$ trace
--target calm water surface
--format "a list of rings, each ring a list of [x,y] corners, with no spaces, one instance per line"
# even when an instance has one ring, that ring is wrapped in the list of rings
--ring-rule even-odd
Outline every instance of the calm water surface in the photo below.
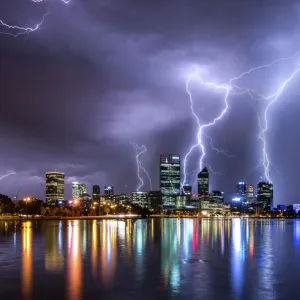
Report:
[[[83,221],[36,221],[10,222],[0,221],[0,299],[67,299],[71,300],[90,299],[205,299],[300,299],[300,221],[262,220],[245,220],[149,219],[150,220],[102,221],[97,220]]]

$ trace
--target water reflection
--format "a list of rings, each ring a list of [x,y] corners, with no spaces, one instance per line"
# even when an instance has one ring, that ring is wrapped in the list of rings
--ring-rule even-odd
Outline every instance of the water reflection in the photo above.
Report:
[[[67,298],[70,300],[76,300],[81,299],[82,285],[82,261],[80,245],[80,221],[77,220],[73,221],[68,221],[68,234],[67,241],[68,239],[67,266]]]
[[[92,242],[91,249],[91,262],[92,274],[95,280],[97,277],[97,266],[98,248],[98,227],[97,220],[93,220],[92,227],[92,239],[91,244]]]
[[[125,295],[129,299],[154,298],[169,299],[173,298],[190,299],[299,299],[291,287],[282,290],[282,286],[297,284],[297,277],[292,275],[300,271],[300,263],[298,259],[300,248],[300,221],[251,220],[234,218],[230,220],[172,219],[128,220],[55,221],[33,222],[0,222],[0,240],[1,258],[0,278],[3,283],[0,290],[0,299],[20,299],[20,290],[9,288],[9,282],[18,282],[21,274],[21,299],[60,299],[63,293],[68,300],[91,299],[100,298],[123,299]],[[50,293],[42,291],[45,282],[51,282],[55,288],[49,287]],[[276,297],[283,292],[285,297]]]
[[[162,222],[162,235],[161,260],[161,270],[165,285],[168,286],[169,283],[175,292],[179,288],[180,282],[180,259],[179,255],[180,243],[180,232],[181,234],[180,225],[180,219],[171,220],[165,219]],[[186,252],[190,244],[188,238],[189,235],[184,235],[185,238],[184,241],[185,248]],[[188,230],[190,230],[190,224],[187,225]]]
[[[44,226],[45,234],[45,267],[47,271],[52,272],[58,272],[63,270],[64,266],[64,260],[62,244],[63,244],[62,229],[62,222],[60,221],[59,223],[55,222],[51,223],[46,226]]]
[[[116,270],[117,262],[116,257],[117,259],[117,227],[118,221],[108,221],[104,220],[101,225],[100,238],[101,243],[100,248],[100,270],[101,275],[102,283],[105,288],[110,288],[114,280]]]
[[[233,249],[232,258],[232,262],[233,270],[232,275],[233,287],[235,291],[236,295],[240,296],[243,282],[243,277],[242,270],[244,255],[244,251],[242,243],[242,228],[241,219],[233,219],[232,222],[232,251]]]
[[[22,276],[21,280],[22,284],[22,291],[23,299],[31,299],[32,287],[32,278],[33,274],[32,267],[33,269],[32,262],[32,226],[31,222],[27,221],[29,222],[23,222],[22,227]]]

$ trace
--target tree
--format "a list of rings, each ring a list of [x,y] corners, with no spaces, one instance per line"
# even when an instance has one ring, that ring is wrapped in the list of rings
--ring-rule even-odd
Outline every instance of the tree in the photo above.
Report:
[[[4,195],[0,194],[0,212],[1,214],[6,213],[14,213],[15,206],[10,198],[6,195]]]

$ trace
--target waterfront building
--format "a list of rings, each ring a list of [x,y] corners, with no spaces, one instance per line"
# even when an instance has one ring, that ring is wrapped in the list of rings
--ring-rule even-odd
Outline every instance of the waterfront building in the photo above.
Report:
[[[60,172],[47,172],[46,175],[46,201],[47,205],[56,205],[61,202],[59,201],[64,201],[64,180],[65,174]]]
[[[243,182],[238,182],[237,187],[237,196],[242,197],[240,198],[245,198],[246,194],[246,184]]]
[[[278,205],[277,206],[277,210],[282,212],[286,210],[286,205],[282,205],[280,204]]]
[[[113,202],[111,201],[115,200],[113,199],[114,193],[114,187],[112,186],[105,186],[104,192],[104,196],[106,200],[107,201]]]
[[[246,185],[245,196],[246,204],[250,204],[254,202],[254,185],[250,184],[248,184]]]
[[[85,184],[78,182],[72,182],[72,201],[81,200],[84,194],[87,194],[87,189],[85,185]]]
[[[93,185],[92,192],[92,200],[95,202],[99,203],[100,201],[101,194],[100,193],[100,186],[98,185]]]
[[[150,208],[156,211],[160,210],[162,207],[162,195],[160,191],[150,191],[148,194],[148,202],[150,206]]]
[[[177,198],[180,196],[180,154],[160,154],[160,190],[162,194],[163,209],[171,209],[176,207]]]
[[[110,197],[112,198],[114,203],[117,204],[127,204],[125,203],[129,202],[129,198],[127,194],[122,194],[118,195],[114,195]]]
[[[148,196],[148,192],[143,192],[137,191],[139,192],[132,192],[132,204],[137,205],[143,208],[148,208],[149,206]]]
[[[213,190],[210,194],[210,201],[213,202],[220,203],[224,203],[224,192],[219,191],[217,190]]]
[[[272,209],[273,205],[273,184],[269,182],[265,181],[260,181],[257,186],[257,204],[263,207],[264,210],[269,211]]]
[[[243,212],[244,210],[244,198],[240,196],[238,196],[233,198],[232,197],[231,204],[231,212],[233,213],[237,213],[239,214]]]
[[[201,170],[201,171],[198,175],[198,195],[201,197],[205,197],[209,195],[209,173],[207,168],[206,167]]]

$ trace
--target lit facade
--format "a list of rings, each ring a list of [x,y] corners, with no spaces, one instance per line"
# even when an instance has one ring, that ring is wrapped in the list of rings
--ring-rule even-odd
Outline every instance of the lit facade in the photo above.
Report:
[[[149,205],[148,196],[148,192],[132,192],[132,199],[131,197],[132,204],[137,205],[143,208],[147,208],[151,205]]]
[[[210,195],[209,194],[209,173],[207,168],[206,167],[201,170],[201,171],[198,175],[198,195],[201,197]]]
[[[273,184],[265,181],[260,181],[257,186],[257,204],[262,206],[264,209],[268,211],[272,209],[273,205]]]
[[[46,175],[46,201],[47,205],[55,205],[59,203],[60,201],[64,201],[64,180],[65,174],[60,172],[47,172]]]
[[[222,191],[214,190],[210,193],[210,202],[221,203],[225,202],[224,201],[224,193]]]
[[[160,154],[160,190],[162,194],[162,198],[163,208],[176,208],[176,200],[178,196],[180,196],[180,154]]]
[[[104,192],[104,196],[107,201],[113,201],[114,191],[114,187],[112,186],[105,186]]]
[[[86,195],[87,191],[85,184],[78,182],[72,182],[72,200],[77,200],[82,198],[85,193]]]
[[[246,187],[246,191],[245,195],[246,203],[249,204],[253,203],[254,201],[254,186],[250,184],[247,184]]]

